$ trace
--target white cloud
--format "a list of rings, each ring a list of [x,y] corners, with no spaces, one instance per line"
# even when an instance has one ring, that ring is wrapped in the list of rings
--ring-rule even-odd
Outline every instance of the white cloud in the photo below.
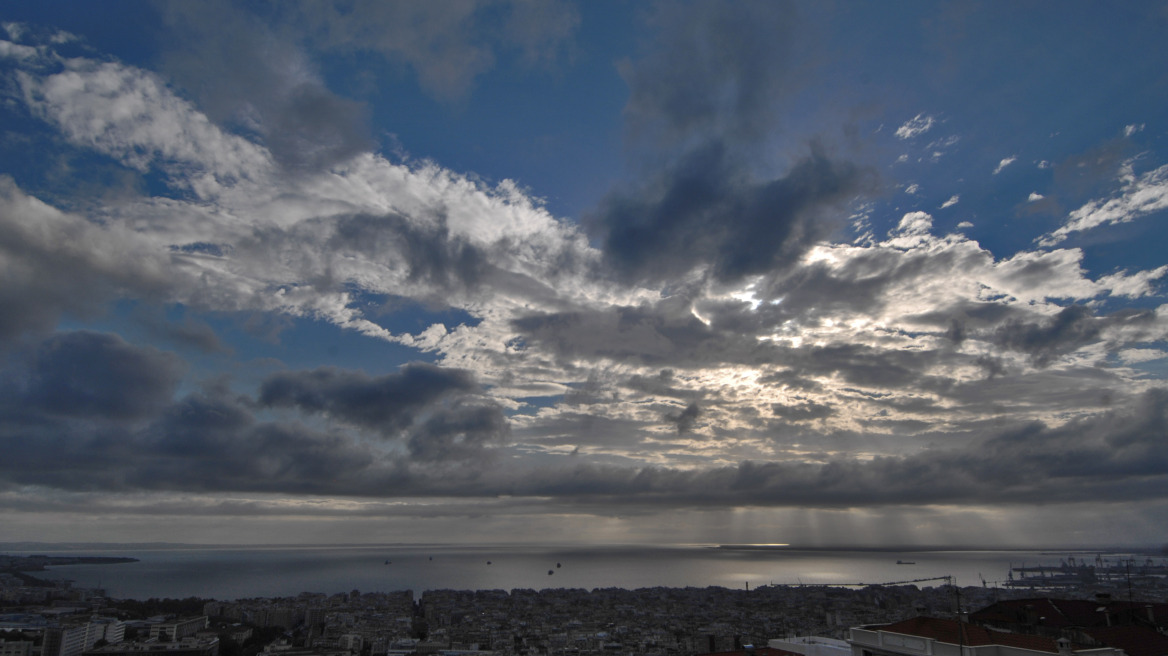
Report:
[[[410,336],[392,336],[352,306],[347,284],[371,292],[432,302],[439,299],[484,318],[484,332],[509,321],[513,313],[598,296],[632,300],[638,292],[588,282],[580,267],[592,266],[598,255],[574,224],[556,219],[508,179],[492,187],[429,163],[401,165],[367,152],[324,172],[291,176],[280,171],[264,147],[223,131],[153,74],[117,63],[75,59],[65,62],[65,70],[45,76],[21,70],[18,77],[28,105],[78,147],[95,149],[138,171],[162,170],[175,188],[194,192],[191,198],[124,197],[101,209],[107,232],[134,235],[122,248],[126,262],[174,258],[178,264],[168,272],[171,298],[203,309],[275,311],[324,319],[375,337],[410,340]],[[419,248],[476,263],[482,273],[460,281],[439,270],[429,277],[417,275],[427,265],[416,261]],[[441,337],[430,331],[418,343],[432,346]],[[208,256],[204,247],[182,250],[190,244],[210,244],[217,254]],[[499,333],[498,349],[511,336]]]
[[[1028,202],[1035,202],[1041,200],[1045,198],[1045,196],[1036,192],[1031,192],[1028,198]]]
[[[20,41],[22,36],[24,33],[26,28],[23,24],[15,22],[6,22],[0,23],[0,27],[4,29],[10,39],[14,41]]]
[[[19,59],[30,59],[37,56],[38,52],[37,48],[30,46],[18,44],[4,40],[0,40],[0,57],[9,57]]]
[[[1006,167],[1013,163],[1017,160],[1017,156],[1011,156],[1002,159],[995,168],[992,173],[994,175],[998,174]]]
[[[1120,179],[1124,182],[1121,194],[1117,197],[1106,200],[1094,200],[1071,212],[1063,226],[1035,241],[1041,246],[1048,247],[1064,241],[1070,234],[1087,230],[1103,225],[1129,222],[1148,214],[1168,208],[1168,164],[1138,176],[1134,174],[1131,161],[1121,166]]]
[[[966,229],[974,227],[974,224],[968,221],[961,221],[956,227],[960,229]]]
[[[268,174],[272,161],[263,149],[241,138],[225,133],[184,100],[180,99],[157,77],[144,71],[112,62],[99,62],[83,59],[65,60],[65,70],[42,79],[21,70],[18,78],[27,103],[38,114],[61,129],[72,141],[107,154],[140,171],[157,168],[182,175],[177,178],[188,180],[191,187],[202,193],[212,193],[217,186]]]
[[[943,209],[956,205],[960,199],[959,195],[955,195],[952,196],[941,205],[940,208]]]
[[[927,212],[917,211],[904,214],[896,229],[896,233],[907,234],[927,234],[932,227],[932,217]]]
[[[1149,348],[1135,348],[1133,349],[1124,349],[1119,351],[1118,355],[1121,361],[1129,365],[1158,360],[1168,357],[1168,352],[1159,349]]]
[[[1132,124],[1125,126],[1124,131],[1124,136],[1129,138],[1135,134],[1144,130],[1145,128],[1145,124],[1142,123],[1138,124]]]
[[[905,193],[912,195],[917,194],[920,188],[918,184],[914,183],[909,185],[905,189]]]
[[[896,130],[896,136],[903,140],[913,138],[922,134],[930,130],[933,126],[935,122],[934,118],[926,115],[922,113],[909,120]]]

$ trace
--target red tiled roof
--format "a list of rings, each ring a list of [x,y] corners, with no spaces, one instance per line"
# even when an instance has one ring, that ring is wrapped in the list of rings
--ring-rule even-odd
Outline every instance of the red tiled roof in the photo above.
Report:
[[[1101,612],[1105,602],[1093,600],[1077,600],[1037,598],[1000,601],[970,615],[970,620],[980,623],[999,623],[1030,624],[1034,622],[1027,615],[1031,613],[1033,618],[1041,618],[1041,626],[1057,628],[1082,627],[1100,627],[1109,625],[1107,615],[1111,615],[1111,623],[1130,622],[1133,616],[1139,623],[1148,621],[1148,606],[1150,606],[1157,625],[1164,625],[1168,620],[1168,604],[1147,604],[1139,602],[1113,601],[1106,604],[1107,613]]]
[[[1048,637],[999,632],[976,625],[946,619],[918,617],[884,626],[875,627],[877,630],[932,639],[949,644],[971,646],[1000,645],[1042,652],[1059,653],[1054,639]]]
[[[1100,627],[1082,630],[1085,634],[1105,645],[1122,649],[1129,656],[1168,656],[1168,636],[1162,635],[1153,629],[1141,626],[1114,626],[1112,627]]]

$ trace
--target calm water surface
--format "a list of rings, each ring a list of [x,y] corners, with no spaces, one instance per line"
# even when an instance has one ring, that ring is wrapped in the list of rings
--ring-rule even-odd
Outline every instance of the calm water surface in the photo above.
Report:
[[[37,551],[51,555],[130,556],[141,562],[111,565],[82,565],[54,567],[42,577],[72,579],[78,587],[102,587],[114,598],[184,597],[193,596],[223,599],[290,596],[305,592],[379,591],[445,589],[586,588],[618,587],[622,588],[708,586],[738,587],[777,584],[823,584],[884,583],[953,575],[962,586],[1004,580],[1011,565],[1046,563],[1057,564],[1060,555],[1033,551],[865,551],[778,549],[722,549],[706,547],[544,547],[364,546],[347,547],[179,548],[136,550]],[[942,581],[932,581],[921,586],[941,585]]]

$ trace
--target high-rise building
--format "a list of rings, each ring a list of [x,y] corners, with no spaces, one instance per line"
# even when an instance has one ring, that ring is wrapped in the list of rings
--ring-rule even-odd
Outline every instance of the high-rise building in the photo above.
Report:
[[[79,656],[84,651],[88,628],[88,624],[75,624],[50,627],[45,630],[41,656]]]
[[[99,640],[103,640],[108,644],[116,644],[124,641],[125,631],[125,623],[115,618],[93,617],[88,624],[84,646],[85,650],[91,649]]]

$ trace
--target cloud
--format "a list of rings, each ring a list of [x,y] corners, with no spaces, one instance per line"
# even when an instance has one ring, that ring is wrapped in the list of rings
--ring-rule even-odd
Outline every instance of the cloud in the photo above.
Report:
[[[146,333],[153,339],[176,346],[193,348],[206,353],[231,354],[232,350],[224,344],[215,331],[209,324],[195,317],[193,313],[183,313],[182,318],[168,318],[161,307],[140,305],[133,310],[133,319],[145,329]]]
[[[1017,156],[1011,156],[1002,159],[995,168],[992,173],[994,175],[998,175],[1005,168],[1013,163],[1017,160]]]
[[[818,458],[755,460],[693,469],[655,466],[513,462],[496,469],[484,465],[506,445],[507,425],[498,407],[483,399],[465,373],[412,364],[399,373],[375,378],[359,372],[323,369],[277,374],[266,380],[256,401],[213,389],[171,401],[182,363],[172,355],[95,333],[70,333],[48,338],[31,366],[24,393],[21,413],[10,412],[0,439],[7,455],[0,467],[0,477],[11,483],[47,485],[67,490],[239,491],[396,497],[503,494],[544,499],[543,504],[615,503],[622,506],[727,507],[746,505],[781,507],[868,507],[944,503],[1028,503],[1036,496],[1062,502],[1156,498],[1168,473],[1168,457],[1159,438],[1166,422],[1164,390],[1151,390],[1129,403],[1121,393],[1110,411],[1053,425],[1036,422],[988,432],[959,446],[865,459],[834,454]],[[805,376],[843,375],[850,384],[891,390],[917,379],[924,388],[936,387],[937,379],[918,379],[920,364],[936,358],[930,354],[892,353],[843,345],[809,350],[786,349],[778,360]],[[1050,324],[1019,327],[1004,343],[1041,354],[1082,344],[1092,331],[1090,313],[1073,309]],[[272,407],[296,409],[306,417],[323,413],[346,424],[384,434],[388,426],[405,427],[403,451],[384,450],[347,431],[312,429],[304,420],[259,420],[255,410]],[[765,406],[787,425],[840,419],[843,409],[806,397]],[[682,436],[698,429],[696,420],[707,413],[694,402],[667,418]],[[886,393],[867,397],[889,409],[915,407],[906,397]],[[951,417],[954,411],[923,401],[912,411]],[[48,388],[64,392],[62,404],[37,402]],[[72,418],[86,420],[62,432],[60,422]],[[92,423],[97,416],[111,423],[108,430]],[[109,362],[117,362],[115,378],[107,376]],[[457,467],[458,486],[450,482],[451,467]]]
[[[105,303],[124,294],[142,295],[147,298],[160,294],[166,287],[168,258],[164,254],[145,252],[141,249],[143,238],[132,232],[91,223],[81,216],[60,211],[23,192],[10,177],[0,176],[0,308],[0,344],[26,333],[50,330],[65,313],[77,316],[93,316],[103,311]]]
[[[940,209],[944,209],[955,205],[959,202],[960,196],[955,194],[943,203],[940,207]]]
[[[202,191],[263,174],[270,169],[270,161],[266,153],[244,139],[225,133],[189,104],[175,95],[160,78],[150,73],[114,62],[100,62],[79,58],[63,60],[63,71],[39,78],[25,71],[18,72],[18,79],[30,110],[60,129],[69,139],[115,158],[126,165],[143,172],[155,167],[168,171],[176,184],[187,184]]]
[[[215,122],[232,124],[260,137],[274,160],[290,170],[322,170],[372,148],[366,108],[360,103],[340,97],[328,89],[301,50],[236,6],[220,2],[198,5],[168,5],[164,7],[172,33],[164,61],[169,75],[197,98],[200,110]]]
[[[1106,317],[1096,317],[1090,309],[1081,305],[1072,305],[1062,310],[1056,315],[1038,323],[1027,323],[1017,320],[1007,322],[997,329],[994,340],[998,345],[1028,353],[1038,366],[1046,366],[1056,357],[1073,351],[1083,346],[1096,342],[1108,327],[1115,324],[1133,324],[1150,323],[1155,319],[1152,313],[1133,310],[1120,312]]]
[[[1031,192],[1028,198],[1028,202],[1036,202],[1044,199],[1045,196],[1036,192]]]
[[[1136,364],[1158,360],[1168,357],[1168,352],[1157,349],[1145,348],[1139,348],[1137,349],[1124,349],[1118,352],[1119,359],[1126,364]]]
[[[1130,124],[1124,127],[1124,136],[1129,138],[1135,134],[1144,130],[1145,128],[1145,124],[1142,123],[1138,124]]]
[[[484,459],[491,455],[487,447],[500,444],[510,431],[510,427],[499,406],[491,402],[461,400],[431,415],[412,431],[408,441],[409,453],[415,461],[430,463],[463,462],[482,467]]]
[[[202,310],[253,310],[323,318],[370,335],[413,343],[413,336],[394,336],[367,318],[353,301],[355,290],[455,306],[518,294],[553,302],[557,293],[603,293],[580,275],[599,258],[579,228],[556,219],[507,179],[492,187],[429,163],[399,166],[366,152],[332,171],[287,171],[275,166],[267,148],[220,129],[153,74],[124,65],[77,58],[59,72],[32,67],[17,73],[27,101],[36,114],[61,130],[75,148],[95,150],[145,174],[164,173],[172,197],[125,195],[103,205],[101,224],[60,213],[8,183],[9,202],[28,207],[3,217],[25,226],[5,237],[40,234],[25,229],[37,224],[76,231],[78,239],[45,240],[39,252],[24,241],[9,262],[28,268],[48,260],[41,251],[52,249],[71,262],[54,266],[63,274],[108,251],[119,256],[100,263],[110,271],[87,270],[70,281],[61,278],[58,292],[41,295],[33,308],[34,291],[59,278],[49,267],[40,277],[21,270],[13,270],[8,294],[29,294],[29,311],[12,315],[13,330],[50,325],[60,311],[96,306],[120,291],[152,294]],[[47,300],[68,293],[56,311]],[[76,240],[96,247],[89,250],[69,245]],[[35,217],[56,212],[53,222]],[[104,283],[112,289],[94,293]]]
[[[554,61],[566,52],[580,20],[576,7],[558,0],[549,3],[462,1],[440,7],[421,4],[391,4],[362,0],[355,3],[323,2],[303,2],[298,4],[292,22],[305,32],[316,46],[327,50],[375,52],[391,60],[404,61],[414,70],[422,86],[435,96],[444,99],[457,99],[468,92],[475,77],[493,68],[500,53],[515,48],[529,65],[546,64]]]
[[[724,146],[714,145],[692,152],[649,184],[632,191],[618,191],[607,196],[593,222],[602,236],[605,258],[627,279],[659,280],[682,276],[705,267],[719,280],[730,280],[794,265],[809,247],[828,236],[836,227],[826,212],[866,189],[866,172],[849,163],[833,160],[815,147],[784,176],[770,181],[752,181],[730,161]]]
[[[805,402],[796,404],[788,404],[776,403],[771,406],[773,412],[776,416],[788,421],[806,421],[826,418],[835,415],[836,411],[829,405],[812,402]]]
[[[49,197],[71,211],[54,208],[7,180],[0,194],[0,298],[4,361],[0,485],[54,490],[279,495],[289,504],[311,494],[385,499],[460,497],[440,511],[496,503],[546,511],[762,506],[834,508],[1163,499],[1163,382],[1150,374],[1168,335],[1168,308],[1158,307],[1157,284],[1168,268],[1091,274],[1084,250],[1049,247],[1000,257],[960,233],[938,234],[928,212],[904,212],[882,239],[874,227],[884,223],[875,175],[824,138],[787,135],[773,117],[801,104],[803,27],[789,5],[665,5],[653,16],[660,40],[620,67],[631,88],[626,114],[630,150],[644,174],[608,194],[591,216],[592,235],[552,214],[513,181],[490,184],[430,162],[393,162],[368,150],[364,107],[333,92],[301,48],[322,43],[335,55],[373,49],[412,68],[437,98],[459,98],[501,56],[542,63],[562,55],[576,20],[559,5],[465,4],[446,8],[369,6],[373,14],[345,14],[340,4],[272,7],[279,20],[247,43],[234,42],[259,20],[234,8],[223,15],[221,35],[201,8],[174,8],[193,19],[167,61],[175,81],[110,60],[57,58],[48,47],[10,57],[21,101],[70,148],[149,182],[118,196]],[[226,349],[203,319],[214,313],[322,321],[423,352],[435,361],[383,375],[326,366],[210,385],[194,378]],[[116,299],[142,299],[147,309],[126,319],[137,333],[196,350],[189,368],[175,355],[100,333],[47,333],[63,318],[90,317]],[[1115,198],[1130,215],[1155,211],[1156,175],[1129,173]],[[1083,157],[1084,168],[1114,178],[1117,151]],[[917,138],[937,122],[922,113],[896,131],[901,139]],[[837,229],[862,215],[866,238],[841,244]],[[421,323],[386,317],[397,306],[420,307]],[[105,387],[96,372],[107,367],[118,373]],[[181,306],[187,314],[168,322],[163,313]],[[395,23],[417,16],[417,34]]]
[[[1121,166],[1120,175],[1122,186],[1120,195],[1106,200],[1093,200],[1071,212],[1066,221],[1061,227],[1035,240],[1041,246],[1047,247],[1060,243],[1074,233],[1088,230],[1104,225],[1126,223],[1149,214],[1168,208],[1168,164],[1137,176],[1130,161]]]
[[[359,482],[375,468],[376,457],[368,447],[339,433],[322,433],[296,423],[258,422],[239,400],[219,395],[191,395],[174,404],[147,429],[132,436],[127,446],[141,453],[109,474],[122,474],[129,488],[189,491],[275,491],[294,494],[313,493],[335,493],[358,488]],[[134,467],[138,457],[149,466]]]
[[[681,411],[668,413],[665,417],[665,420],[676,427],[676,431],[680,435],[691,431],[702,414],[700,406],[696,402],[692,402]]]
[[[787,100],[798,83],[798,70],[790,65],[793,50],[800,42],[794,6],[786,2],[747,4],[727,2],[711,2],[686,5],[663,5],[652,16],[652,25],[659,31],[652,50],[639,60],[621,62],[620,71],[631,91],[624,113],[631,133],[674,156],[673,146],[681,146],[683,150],[710,140],[744,144],[775,131],[775,109]]]
[[[935,119],[922,113],[909,120],[898,128],[895,133],[898,138],[905,140],[914,138],[930,130],[935,125]]]
[[[747,4],[720,2],[661,6],[650,18],[657,38],[642,58],[621,62],[621,72],[631,91],[624,112],[630,144],[649,166],[640,181],[613,189],[585,221],[602,243],[606,264],[624,280],[655,282],[692,273],[727,281],[794,262],[808,246],[838,228],[831,211],[871,186],[873,173],[831,154],[823,140],[811,140],[809,152],[789,152],[786,170],[776,175],[773,168],[759,165],[767,157],[758,147],[781,135],[783,126],[775,122],[808,81],[806,68],[796,65],[798,52],[811,47],[794,6],[784,2]]]
[[[512,489],[516,494],[585,499],[631,505],[728,506],[756,505],[761,506],[852,508],[895,505],[944,504],[1031,504],[1037,494],[1049,502],[1119,501],[1158,498],[1168,477],[1168,450],[1160,436],[1168,423],[1164,390],[1154,390],[1140,397],[1132,407],[1050,428],[1039,424],[1024,425],[960,447],[928,449],[915,454],[866,460],[839,457],[823,462],[744,462],[730,466],[696,470],[579,466],[531,473]]]
[[[19,408],[64,417],[122,420],[149,417],[168,403],[185,369],[184,363],[175,355],[149,347],[132,346],[115,335],[82,331],[53,335],[41,342],[28,369],[27,377],[17,382],[9,411]]]
[[[412,363],[404,366],[400,373],[373,378],[363,373],[328,368],[275,374],[264,381],[260,387],[258,400],[261,405],[273,407],[294,407],[309,414],[320,414],[392,436],[412,426],[424,411],[450,395],[461,395],[476,392],[477,387],[468,371],[446,369],[422,363]]]
[[[213,386],[174,400],[186,364],[173,353],[129,345],[116,336],[82,331],[57,334],[43,340],[27,364],[0,372],[5,422],[0,429],[0,447],[7,455],[0,467],[0,482],[43,485],[68,490],[268,491],[295,494],[307,493],[385,495],[389,482],[419,476],[425,481],[430,467],[462,467],[465,475],[484,465],[492,448],[502,445],[508,433],[507,421],[497,404],[479,395],[468,374],[423,364],[408,365],[399,373],[374,379],[360,372],[323,369],[275,374],[263,382],[258,400]],[[323,413],[360,431],[314,429],[304,417]],[[285,421],[261,420],[254,411],[284,407],[298,409],[304,416]],[[367,433],[401,437],[399,449],[374,448],[362,437]],[[418,490],[442,487],[436,481],[416,484]],[[414,463],[424,468],[410,473]]]
[[[471,90],[475,78],[493,68],[499,55],[515,51],[529,67],[551,66],[567,52],[580,18],[574,6],[564,2],[459,1],[442,6],[369,2],[290,2],[262,17],[225,2],[164,6],[171,33],[164,63],[171,76],[198,99],[200,108],[215,120],[259,136],[275,161],[291,171],[323,170],[373,148],[368,109],[364,103],[340,95],[328,88],[306,48],[345,55],[372,53],[393,64],[404,63],[432,95],[448,102],[462,98]],[[384,68],[368,66],[354,73],[384,74]]]

